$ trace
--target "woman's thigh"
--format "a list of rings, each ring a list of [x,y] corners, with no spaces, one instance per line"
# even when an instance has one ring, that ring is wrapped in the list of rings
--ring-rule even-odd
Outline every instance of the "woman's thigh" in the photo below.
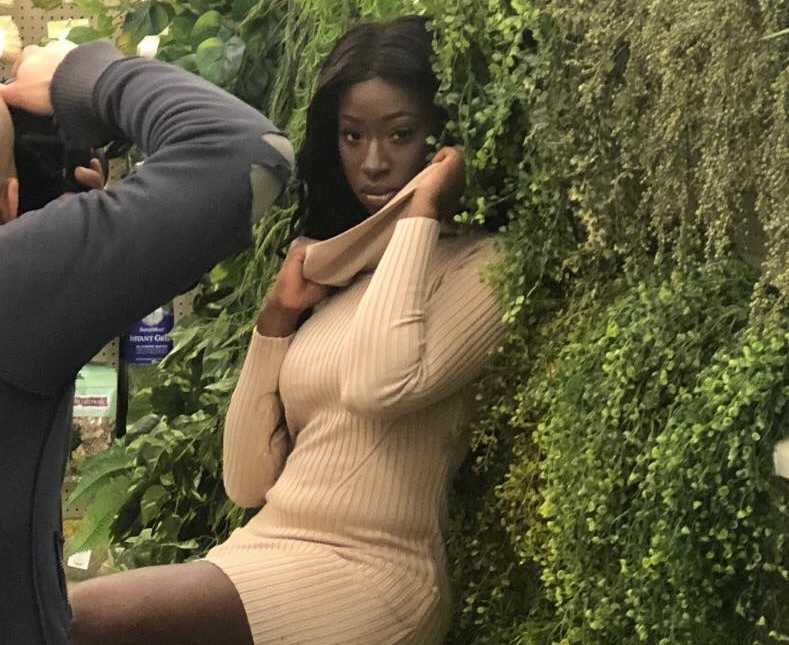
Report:
[[[69,594],[74,617],[71,635],[74,645],[160,645],[252,645],[252,637],[243,606],[235,587],[220,569],[206,561],[184,564],[149,567],[93,579],[76,585]]]

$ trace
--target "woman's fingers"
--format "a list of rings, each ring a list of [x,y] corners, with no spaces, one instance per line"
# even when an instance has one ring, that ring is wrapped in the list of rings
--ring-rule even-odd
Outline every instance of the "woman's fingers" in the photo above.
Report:
[[[449,158],[458,157],[462,157],[464,150],[463,146],[445,146],[438,150],[432,160],[432,163],[439,163]]]

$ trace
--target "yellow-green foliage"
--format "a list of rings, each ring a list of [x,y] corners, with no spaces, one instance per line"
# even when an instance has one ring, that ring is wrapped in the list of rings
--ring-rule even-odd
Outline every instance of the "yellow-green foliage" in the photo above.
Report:
[[[445,139],[465,144],[468,176],[467,208],[459,218],[471,224],[510,219],[500,238],[508,259],[493,273],[512,329],[510,341],[478,388],[479,410],[472,426],[473,451],[453,493],[449,548],[457,592],[457,616],[449,642],[498,644],[765,643],[788,640],[787,484],[770,476],[772,444],[789,428],[789,217],[787,139],[789,12],[788,0],[609,0],[561,2],[542,0],[260,0],[145,0],[124,16],[87,0],[105,29],[122,24],[127,47],[166,16],[172,25],[159,56],[210,76],[266,112],[299,142],[318,65],[338,35],[357,20],[417,12],[433,16],[440,100],[451,116]],[[255,309],[278,264],[273,252],[285,233],[288,211],[277,211],[259,228],[255,250],[212,271],[194,319],[178,332],[178,346],[156,381],[133,402],[148,413],[114,450],[126,460],[96,462],[94,476],[128,477],[130,494],[102,505],[102,516],[119,507],[110,535],[130,566],[182,560],[211,546],[244,518],[226,502],[217,473],[221,423]],[[215,36],[228,44],[219,69],[197,58],[191,29],[200,16],[215,9],[224,17]]]

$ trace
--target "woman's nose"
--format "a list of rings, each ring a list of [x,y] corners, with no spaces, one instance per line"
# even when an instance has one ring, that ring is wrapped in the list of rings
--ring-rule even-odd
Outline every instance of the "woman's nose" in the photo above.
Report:
[[[372,140],[367,148],[365,156],[362,165],[362,171],[370,177],[380,176],[389,170],[390,165],[384,150],[379,141]]]

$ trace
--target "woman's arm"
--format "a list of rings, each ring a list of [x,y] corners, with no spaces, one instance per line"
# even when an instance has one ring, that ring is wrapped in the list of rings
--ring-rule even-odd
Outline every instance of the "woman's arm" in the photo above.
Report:
[[[503,339],[505,328],[496,296],[480,275],[480,271],[496,257],[491,241],[479,243],[442,277],[440,287],[430,296],[430,261],[437,243],[439,224],[433,218],[413,217],[400,221],[356,313],[348,333],[341,370],[341,395],[343,406],[358,414],[368,416],[400,416],[427,406],[457,391],[479,375],[490,353]]]
[[[303,313],[328,295],[328,288],[303,279],[304,246],[291,248],[258,316],[250,345],[226,418],[223,446],[224,484],[228,496],[240,506],[255,507],[263,505],[266,493],[273,485],[281,472],[290,449],[290,440],[278,391],[280,368]]]
[[[257,327],[253,333],[244,364],[226,416],[223,443],[223,478],[225,489],[231,500],[243,507],[257,507],[263,505],[266,493],[273,485],[281,472],[290,449],[289,437],[278,392],[278,384],[280,368],[292,339],[292,335],[282,337],[261,335]]]
[[[483,280],[479,272],[497,258],[492,240],[482,241],[464,255],[453,260],[435,292],[430,295],[431,263],[439,235],[439,220],[455,213],[464,184],[463,151],[459,148],[443,148],[436,155],[424,179],[419,185],[403,218],[398,224],[355,315],[348,336],[341,372],[341,397],[344,405],[357,414],[375,416],[399,416],[427,406],[455,392],[478,376],[489,354],[502,340],[505,330],[497,300],[491,288]]]

